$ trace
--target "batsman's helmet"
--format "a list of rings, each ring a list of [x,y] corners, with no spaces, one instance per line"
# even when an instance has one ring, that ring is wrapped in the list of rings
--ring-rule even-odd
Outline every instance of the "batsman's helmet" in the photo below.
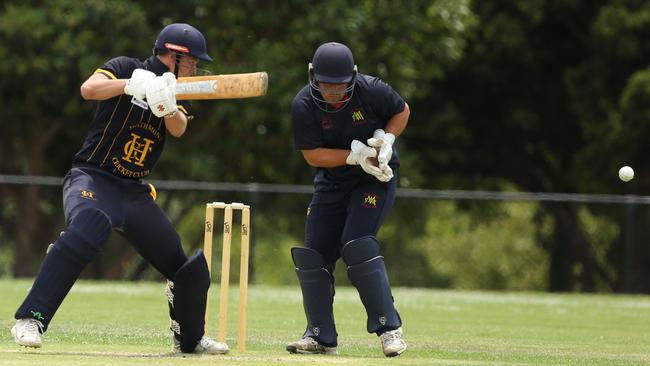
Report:
[[[357,74],[357,70],[351,50],[346,45],[336,42],[329,42],[321,45],[317,49],[308,68],[309,74],[309,82],[311,89],[311,95],[319,108],[328,112],[332,112],[325,101],[320,97],[320,91],[319,82],[335,84],[347,84],[346,92],[347,94],[346,104],[351,99],[355,84]],[[337,111],[343,109],[340,106]]]
[[[188,54],[203,61],[210,62],[214,60],[207,54],[207,49],[205,37],[199,30],[188,24],[180,23],[174,23],[165,27],[159,34],[155,43],[154,50],[167,51],[173,51],[182,54]]]

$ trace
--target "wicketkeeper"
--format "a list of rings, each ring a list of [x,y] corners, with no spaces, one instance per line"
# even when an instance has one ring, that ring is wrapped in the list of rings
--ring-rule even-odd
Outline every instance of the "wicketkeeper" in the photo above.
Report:
[[[309,82],[295,97],[291,106],[295,145],[309,165],[315,167],[314,194],[307,211],[304,247],[292,248],[292,256],[301,287],[307,326],[301,340],[286,345],[290,353],[312,353],[337,354],[337,335],[333,313],[334,285],[333,272],[339,257],[345,262],[350,280],[357,289],[367,313],[367,332],[379,335],[384,354],[389,357],[400,355],[407,347],[402,337],[401,319],[394,305],[385,265],[376,235],[395,199],[397,169],[400,163],[392,144],[407,126],[409,114],[408,105],[390,86],[378,78],[358,73],[349,47],[332,41],[318,47],[309,66]]]
[[[179,236],[168,218],[155,202],[155,189],[141,180],[149,175],[162,153],[167,133],[175,137],[183,135],[192,116],[190,102],[175,102],[175,77],[195,75],[199,61],[210,62],[205,39],[200,31],[188,24],[171,24],[163,29],[156,39],[153,55],[144,61],[122,56],[111,59],[95,71],[81,86],[81,95],[85,100],[99,100],[95,115],[81,149],[74,157],[72,166],[63,181],[63,201],[66,229],[51,247],[41,265],[33,285],[26,298],[15,314],[16,324],[11,330],[18,344],[29,347],[42,347],[42,338],[57,310],[82,271],[98,254],[113,228],[128,239],[140,254],[168,279],[166,293],[168,298],[173,335],[173,352],[223,354],[229,351],[227,345],[204,337],[205,300],[210,281],[205,256],[200,252],[188,259],[183,250]]]

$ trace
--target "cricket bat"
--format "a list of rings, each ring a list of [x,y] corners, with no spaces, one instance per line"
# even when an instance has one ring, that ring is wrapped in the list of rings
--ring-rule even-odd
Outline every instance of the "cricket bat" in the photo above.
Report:
[[[248,98],[265,95],[268,87],[268,76],[266,72],[256,72],[252,73],[229,74],[185,77],[178,77],[175,90],[177,100],[227,99]]]

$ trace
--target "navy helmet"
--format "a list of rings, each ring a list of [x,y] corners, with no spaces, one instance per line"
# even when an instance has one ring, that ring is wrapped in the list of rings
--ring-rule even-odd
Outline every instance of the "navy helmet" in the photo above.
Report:
[[[336,42],[327,42],[318,47],[308,67],[309,75],[309,82],[311,89],[311,95],[318,107],[327,112],[334,112],[342,110],[343,108],[351,98],[353,93],[357,74],[357,70],[351,50],[344,44]],[[319,83],[342,84],[347,84],[346,92],[347,94],[344,105],[332,110],[325,101],[320,94],[320,90]]]
[[[174,23],[165,27],[159,34],[155,43],[154,50],[163,51],[173,51],[182,54],[188,54],[203,61],[210,62],[214,60],[207,54],[207,49],[205,37],[199,30],[188,24],[180,23]]]
[[[326,83],[350,83],[356,75],[356,68],[351,50],[346,45],[335,42],[328,42],[318,47],[314,54],[312,60],[313,76],[316,81]]]

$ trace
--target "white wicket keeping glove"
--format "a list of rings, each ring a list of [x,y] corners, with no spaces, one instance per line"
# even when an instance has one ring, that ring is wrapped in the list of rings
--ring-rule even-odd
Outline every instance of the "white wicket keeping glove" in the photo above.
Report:
[[[175,94],[175,88],[176,80],[174,74],[168,72],[154,79],[147,83],[146,88],[146,94],[147,102],[153,114],[158,117],[172,116],[178,111],[178,107],[176,103]]]
[[[385,133],[383,129],[378,129],[374,131],[373,137],[368,139],[367,142],[369,146],[379,149],[378,156],[379,166],[383,171],[388,167],[388,163],[392,156],[393,150],[392,146],[395,140],[395,136],[391,133]]]
[[[351,151],[346,160],[346,163],[350,165],[360,165],[363,170],[367,173],[376,177],[380,177],[383,173],[381,169],[370,160],[377,156],[377,151],[373,148],[366,145],[358,140],[353,140],[351,144]]]
[[[375,176],[379,181],[386,182],[390,181],[394,176],[392,169],[387,164],[386,168],[381,170],[381,174],[379,175],[375,175]]]
[[[144,100],[146,95],[146,84],[157,76],[152,72],[144,69],[135,69],[132,74],[131,78],[127,82],[124,88],[124,94],[131,95],[140,100]]]

